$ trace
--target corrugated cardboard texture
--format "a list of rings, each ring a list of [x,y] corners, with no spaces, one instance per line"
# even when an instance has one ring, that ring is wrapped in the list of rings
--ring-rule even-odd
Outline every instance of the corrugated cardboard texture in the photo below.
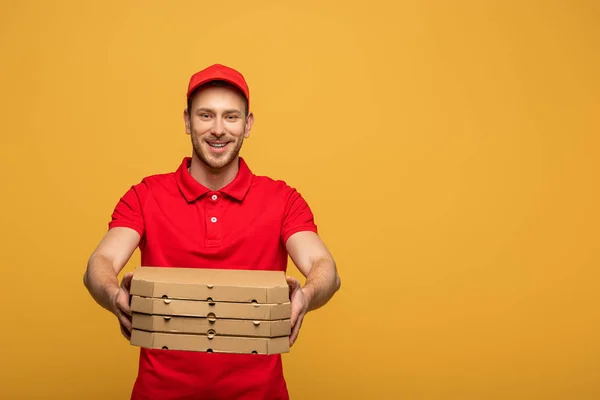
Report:
[[[267,338],[255,338],[224,336],[215,336],[212,339],[205,335],[182,334],[149,332],[135,329],[133,328],[130,343],[135,346],[153,349],[176,350],[224,353],[259,354],[275,354],[289,352],[289,337]]]
[[[162,299],[158,298],[148,298],[136,296],[132,296],[131,305],[131,310],[135,312],[147,314],[178,316],[209,317],[232,319],[270,320],[291,319],[291,303],[273,304],[236,303],[218,302],[211,302],[195,300]]]
[[[250,270],[233,270],[190,268],[137,267],[134,272],[130,293],[136,295],[147,297],[196,300],[204,300],[211,299],[215,301],[236,302],[252,302],[277,304],[289,302],[289,289],[283,271]]]
[[[150,315],[138,313],[134,313],[132,319],[132,328],[148,331],[170,333],[212,334],[229,336],[270,337],[289,336],[291,332],[291,323],[290,319],[271,321],[207,318],[197,317],[166,316]]]

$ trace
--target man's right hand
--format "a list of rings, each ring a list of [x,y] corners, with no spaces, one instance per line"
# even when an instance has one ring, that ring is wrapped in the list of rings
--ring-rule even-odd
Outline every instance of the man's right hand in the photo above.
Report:
[[[132,313],[130,307],[130,293],[131,281],[133,277],[133,272],[129,272],[124,275],[118,290],[116,291],[112,298],[112,311],[117,317],[119,321],[121,332],[126,339],[130,341],[132,326]]]

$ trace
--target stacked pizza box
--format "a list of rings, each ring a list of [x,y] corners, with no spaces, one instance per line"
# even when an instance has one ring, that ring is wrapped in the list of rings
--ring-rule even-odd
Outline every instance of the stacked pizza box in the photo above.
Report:
[[[289,345],[291,307],[289,291],[284,272],[280,271],[188,268],[139,267],[134,272],[131,287],[132,333],[130,343],[135,346],[153,349],[249,354],[273,354],[289,352]]]

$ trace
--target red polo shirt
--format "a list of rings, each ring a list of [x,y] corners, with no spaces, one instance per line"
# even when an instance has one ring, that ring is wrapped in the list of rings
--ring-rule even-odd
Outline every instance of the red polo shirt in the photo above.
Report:
[[[116,206],[108,227],[128,227],[136,230],[140,235],[141,264],[146,266],[286,270],[288,257],[284,242],[293,234],[300,231],[317,231],[311,210],[299,193],[284,182],[253,174],[241,157],[239,164],[239,173],[230,184],[218,191],[212,191],[197,182],[189,173],[190,158],[184,158],[178,169],[174,172],[146,177],[127,191]],[[283,374],[281,355],[247,355],[155,350],[141,348],[138,375],[133,388],[132,399],[166,400],[175,399],[253,399],[288,399],[287,387]]]

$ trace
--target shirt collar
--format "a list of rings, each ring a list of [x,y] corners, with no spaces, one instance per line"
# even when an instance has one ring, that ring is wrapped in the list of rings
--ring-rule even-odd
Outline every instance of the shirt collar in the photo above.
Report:
[[[212,191],[195,180],[191,175],[188,170],[191,164],[191,157],[185,157],[175,174],[175,178],[182,193],[188,202],[192,202]],[[237,174],[233,181],[219,190],[221,192],[239,201],[243,200],[250,187],[253,178],[253,174],[243,158],[239,156],[239,169]]]

